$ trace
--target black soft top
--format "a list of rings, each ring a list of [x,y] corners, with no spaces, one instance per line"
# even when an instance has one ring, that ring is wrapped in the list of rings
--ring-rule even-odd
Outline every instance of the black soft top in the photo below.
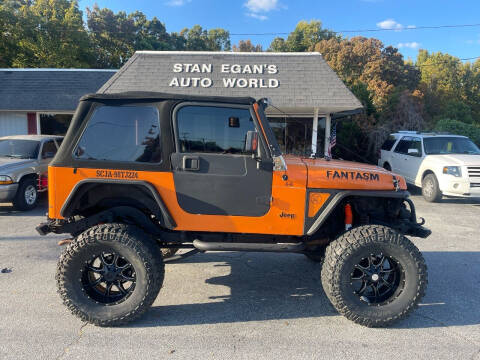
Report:
[[[130,92],[110,93],[107,94],[99,93],[88,94],[81,97],[80,101],[95,100],[153,100],[157,101],[162,100],[172,100],[193,101],[216,102],[226,103],[243,104],[249,105],[255,103],[255,99],[251,97],[235,97],[213,96],[188,95],[182,94],[176,94],[157,92],[129,91]]]

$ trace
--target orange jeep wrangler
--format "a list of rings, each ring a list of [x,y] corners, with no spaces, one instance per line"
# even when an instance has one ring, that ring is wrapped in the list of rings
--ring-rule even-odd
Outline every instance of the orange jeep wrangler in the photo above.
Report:
[[[403,178],[376,166],[343,161],[283,156],[264,113],[268,101],[249,98],[206,97],[152,93],[89,94],[81,99],[65,139],[49,168],[49,204],[48,221],[36,227],[39,233],[70,233],[74,238],[60,257],[56,278],[59,292],[66,306],[80,319],[102,326],[118,325],[133,320],[145,312],[158,296],[164,277],[164,258],[180,259],[198,252],[223,251],[289,252],[303,254],[315,261],[322,262],[321,281],[326,294],[335,308],[349,319],[366,326],[385,326],[408,315],[423,297],[427,282],[427,269],[421,253],[404,235],[426,238],[430,233],[417,218]],[[179,255],[173,256],[178,249],[191,249]]]

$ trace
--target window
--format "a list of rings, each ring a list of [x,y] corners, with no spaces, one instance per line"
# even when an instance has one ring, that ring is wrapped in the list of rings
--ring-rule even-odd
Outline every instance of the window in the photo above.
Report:
[[[91,117],[75,151],[75,156],[80,159],[89,159],[111,161],[140,162],[147,163],[159,163],[161,159],[161,148],[158,109],[152,106],[103,106],[96,109]]]
[[[396,153],[397,153],[414,156],[422,156],[422,152],[421,139],[416,137],[408,137],[408,136],[402,138],[397,145],[394,151]],[[418,153],[416,154],[408,153],[409,148],[410,149],[417,149]]]
[[[9,139],[0,140],[0,157],[14,158],[27,159],[37,159],[39,151],[40,143],[39,141],[29,140]]]
[[[295,118],[291,116],[285,117],[269,117],[268,120],[281,150],[283,154],[291,154],[299,156],[310,156],[312,152],[312,130],[313,118]],[[325,130],[325,118],[318,118],[318,125],[317,150],[317,155],[323,156],[324,150],[324,138],[323,134]]]
[[[224,107],[202,106],[183,106],[178,111],[176,117],[180,152],[224,153],[239,154],[245,154],[245,142],[247,131],[254,131],[255,127],[249,109]]]
[[[46,141],[43,145],[41,155],[42,159],[44,159],[53,158],[55,155],[57,151],[57,148],[54,141],[52,140],[48,140],[50,141]]]
[[[396,140],[395,136],[392,135],[391,134],[383,144],[381,148],[382,150],[389,151],[391,150],[396,141]]]
[[[54,135],[64,135],[67,131],[73,116],[72,114],[39,114],[41,134]]]
[[[425,150],[426,154],[471,154],[478,155],[480,154],[480,150],[471,140],[467,138],[453,137],[434,137],[430,138],[425,138],[424,140]]]

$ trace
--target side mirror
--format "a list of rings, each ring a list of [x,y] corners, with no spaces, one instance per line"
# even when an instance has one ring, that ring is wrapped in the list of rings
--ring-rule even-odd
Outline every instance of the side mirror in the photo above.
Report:
[[[258,147],[258,133],[255,131],[247,131],[246,137],[245,140],[245,152],[248,153],[254,153],[257,151]]]
[[[411,148],[413,149],[408,149],[408,154],[414,156],[419,156],[419,152],[418,149],[415,149]]]

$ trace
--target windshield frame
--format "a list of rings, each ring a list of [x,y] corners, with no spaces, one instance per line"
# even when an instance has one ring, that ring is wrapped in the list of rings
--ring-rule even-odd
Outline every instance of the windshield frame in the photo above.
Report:
[[[476,144],[469,138],[467,137],[445,136],[437,136],[433,137],[427,137],[423,138],[423,146],[425,154],[426,155],[480,155],[480,150]],[[431,140],[439,140],[442,139],[452,139],[456,141],[465,141],[470,144],[474,146],[472,147],[478,151],[473,153],[471,152],[434,152],[428,151],[427,147],[427,143]]]
[[[30,143],[31,148],[26,152],[18,154],[14,154],[0,153],[0,158],[21,159],[30,159],[34,160],[38,159],[39,154],[41,145],[41,141],[37,140],[29,139],[24,139],[0,138],[0,150],[1,152],[1,143],[6,142],[15,142],[20,143],[20,142],[25,144]]]

